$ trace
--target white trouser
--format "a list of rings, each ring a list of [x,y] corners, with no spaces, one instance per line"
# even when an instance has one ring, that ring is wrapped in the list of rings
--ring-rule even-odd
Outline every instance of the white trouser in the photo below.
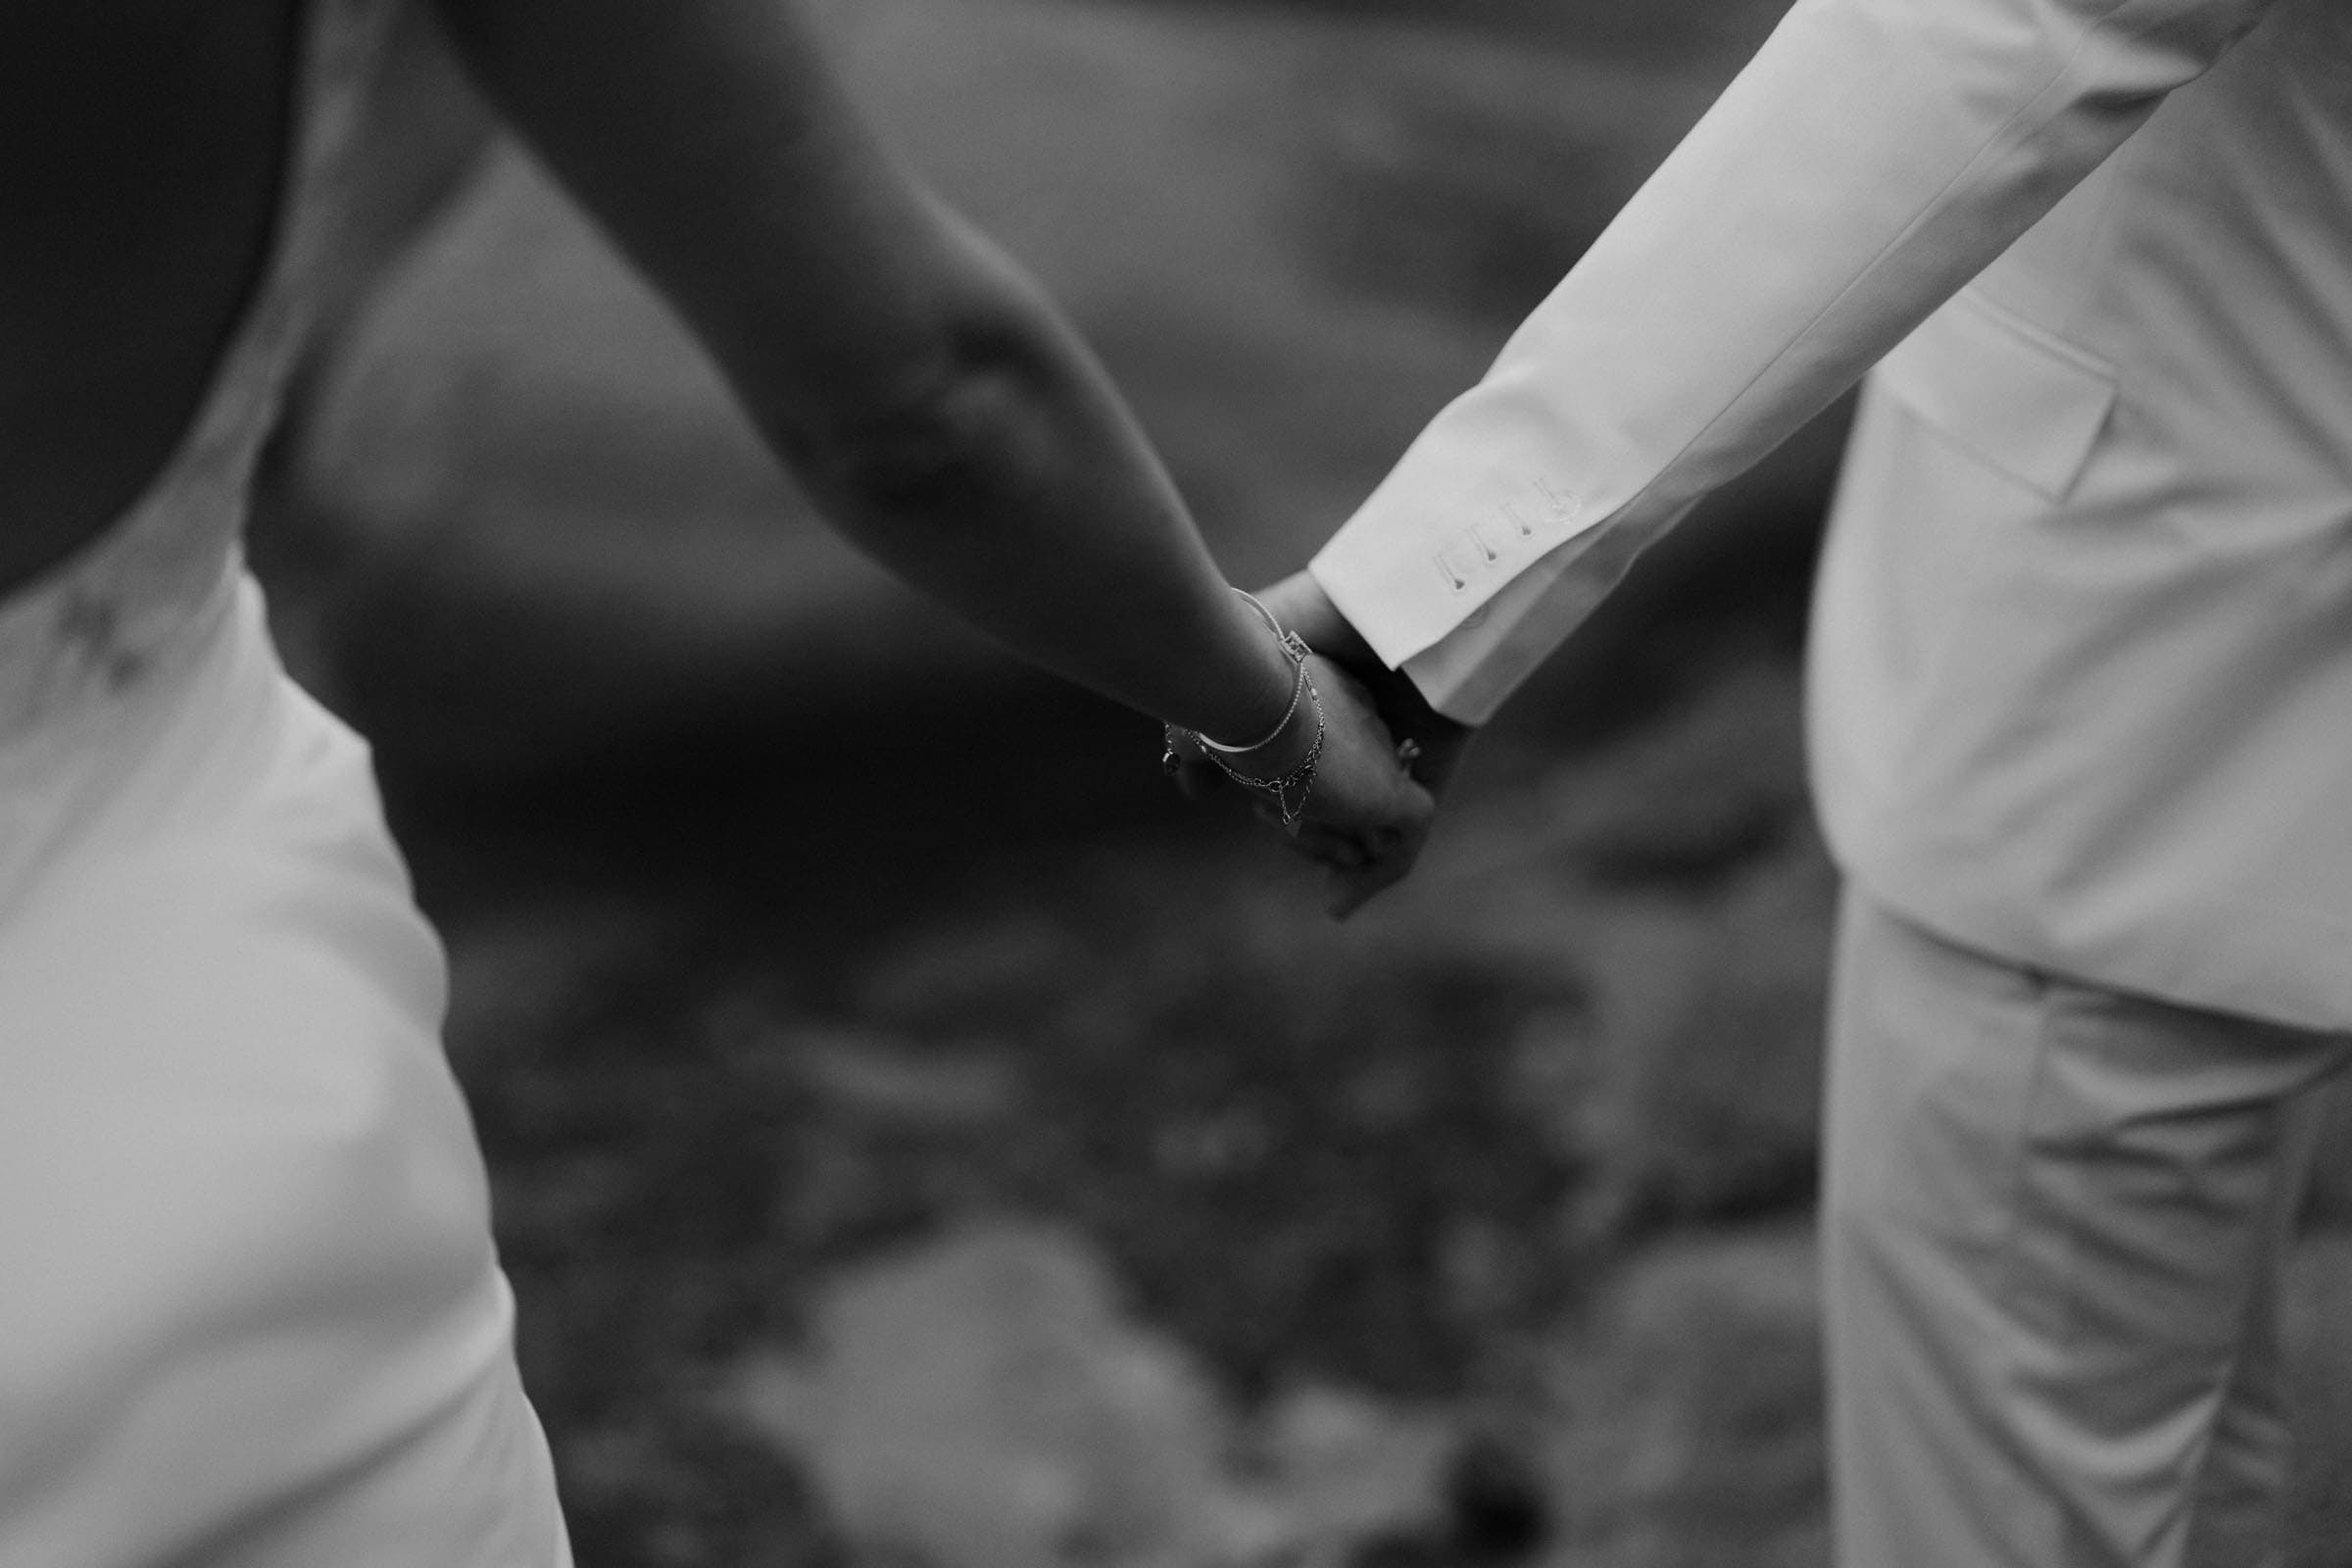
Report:
[[[480,1155],[437,1038],[446,972],[382,824],[365,746],[285,679],[269,642],[258,591],[240,575],[171,659],[0,740],[0,1563],[58,1568],[549,1568],[568,1561],[546,1445],[515,1376],[510,1296],[493,1254]]]
[[[1841,921],[1833,1007],[1823,1226],[1829,1335],[1834,1510],[1842,1568],[2277,1568],[2288,1465],[2276,1293],[2317,1128],[2313,1088],[2352,1058],[2352,1040],[2170,1005],[2026,971],[1952,947],[1849,894]]]

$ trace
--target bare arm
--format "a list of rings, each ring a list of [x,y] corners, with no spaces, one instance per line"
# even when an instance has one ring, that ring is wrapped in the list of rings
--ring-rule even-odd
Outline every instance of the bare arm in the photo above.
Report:
[[[868,134],[829,71],[798,0],[437,0],[452,36],[489,96],[677,308],[725,371],[747,410],[832,520],[866,552],[1023,654],[1148,713],[1235,739],[1263,733],[1290,702],[1292,670],[1254,616],[1228,592],[1168,480],[1092,357],[1030,281],[911,179]]]

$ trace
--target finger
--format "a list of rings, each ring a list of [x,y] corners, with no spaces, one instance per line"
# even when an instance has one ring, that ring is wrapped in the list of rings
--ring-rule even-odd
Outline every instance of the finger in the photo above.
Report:
[[[1285,821],[1278,807],[1262,797],[1252,800],[1252,811],[1259,821],[1282,832],[1295,854],[1330,866],[1353,868],[1361,865],[1379,852],[1360,831],[1318,822],[1302,817]]]
[[[1363,863],[1406,850],[1426,834],[1435,812],[1435,801],[1427,792],[1398,773],[1377,788],[1377,799],[1356,809],[1329,817],[1315,815],[1315,803],[1310,799],[1309,813],[1295,834],[1322,834],[1344,842],[1350,848],[1349,864]]]
[[[1475,730],[1432,713],[1428,724],[1415,732],[1413,738],[1419,747],[1419,754],[1407,763],[1409,775],[1434,796],[1445,790],[1460,767]]]
[[[1299,817],[1286,822],[1278,807],[1262,799],[1254,803],[1253,812],[1259,820],[1283,833],[1296,853],[1324,864],[1352,868],[1364,864],[1377,851],[1356,831]]]
[[[1356,871],[1376,859],[1379,852],[1356,835],[1317,824],[1305,823],[1293,842],[1301,854],[1335,869]]]
[[[1412,834],[1398,841],[1394,847],[1354,867],[1332,867],[1327,892],[1327,908],[1335,919],[1346,920],[1378,894],[1403,880],[1415,864],[1426,834]]]

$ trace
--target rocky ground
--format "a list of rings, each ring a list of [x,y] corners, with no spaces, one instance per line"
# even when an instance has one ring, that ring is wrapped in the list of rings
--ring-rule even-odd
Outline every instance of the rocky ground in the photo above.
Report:
[[[555,1443],[584,1568],[932,1562],[941,1568],[1308,1563],[1814,1568],[1825,1560],[1810,1210],[1823,957],[1835,888],[1802,799],[1793,664],[1809,532],[1838,435],[1832,419],[1693,521],[1485,738],[1419,877],[1344,927],[1318,915],[1314,885],[1228,816],[1166,799],[1152,725],[1044,685],[880,580],[816,530],[667,319],[511,148],[472,161],[464,100],[426,70],[410,78],[412,183],[387,212],[439,214],[316,368],[278,466],[277,514],[260,541],[293,659],[377,739],[393,808],[455,965],[450,1040],[489,1151],[527,1370]],[[832,6],[843,59],[895,140],[1064,297],[1120,378],[1238,577],[1287,570],[1359,497],[1429,412],[1468,378],[1771,23],[1775,0],[1141,5],[1115,0],[863,0]],[[2292,1302],[2311,1463],[2299,1481],[2302,1568],[2352,1564],[2352,1368],[2333,1329],[2352,1305],[2352,1158],[2322,1196]]]
[[[1282,1561],[1251,1532],[1313,1529],[1323,1493],[1255,1451],[1324,1418],[1360,1458],[1310,1453],[1292,1468],[1367,1485],[1397,1511],[1343,1511],[1318,1541],[1448,1562],[1540,1547],[1557,1562],[1817,1562],[1819,1442],[1807,1237],[1821,955],[1832,886],[1797,792],[1787,662],[1765,660],[1698,687],[1673,714],[1575,762],[1502,745],[1471,781],[1419,881],[1343,928],[1317,917],[1304,872],[1268,858],[1238,821],[1102,820],[1081,834],[1033,799],[979,807],[1016,824],[983,848],[934,829],[833,845],[821,858],[739,822],[704,824],[734,863],[724,885],[610,874],[556,898],[487,896],[450,910],[460,1007],[451,1031],[497,1172],[502,1243],[525,1303],[524,1356],[560,1446],[588,1562],[729,1564],[1020,1534],[1019,1470],[1043,1495],[1029,1545],[944,1552],[947,1563]],[[930,1459],[887,1488],[860,1470],[912,1445]],[[1458,1502],[1465,1473],[1492,1491],[1499,1525]],[[1073,1296],[1054,1282],[1071,1269],[1103,1281]]]
[[[1343,928],[1313,914],[1313,885],[1228,819],[1070,817],[1003,776],[988,840],[834,810],[785,831],[721,811],[663,852],[724,872],[609,866],[527,896],[480,890],[449,906],[459,1010],[450,1030],[496,1171],[502,1246],[523,1300],[523,1357],[556,1439],[586,1565],[930,1562],[960,1568],[1088,1563],[1541,1563],[1579,1568],[1817,1568],[1824,1563],[1817,1309],[1808,1232],[1822,962],[1835,889],[1799,795],[1790,664],[1767,646],[1726,661],[1649,720],[1567,758],[1502,737],[1470,777],[1419,878]],[[2352,1300],[2352,1187],[2337,1170],[2291,1300],[2310,1459],[2300,1484],[2305,1568],[2344,1568],[2352,1384],[2340,1328]],[[424,835],[427,887],[481,878],[479,829],[455,844]]]

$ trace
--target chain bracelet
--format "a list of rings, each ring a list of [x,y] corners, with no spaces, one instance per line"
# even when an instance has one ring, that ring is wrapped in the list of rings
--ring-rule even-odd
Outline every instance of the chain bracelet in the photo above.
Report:
[[[1305,757],[1296,768],[1278,778],[1264,779],[1246,774],[1213,751],[1208,753],[1211,761],[1236,782],[1270,796],[1280,811],[1283,827],[1294,830],[1307,805],[1325,742],[1326,730],[1323,708],[1311,677],[1304,678],[1304,686],[1316,722],[1316,732]],[[1290,795],[1294,787],[1298,792],[1295,805]],[[1299,669],[1304,677],[1303,662]]]
[[[1254,597],[1237,588],[1233,591],[1252,608],[1265,622],[1298,671],[1291,700],[1281,720],[1264,739],[1245,747],[1226,747],[1195,731],[1164,724],[1163,769],[1172,774],[1182,767],[1176,745],[1180,735],[1198,745],[1210,761],[1235,782],[1272,797],[1286,829],[1295,831],[1307,804],[1328,734],[1323,706],[1306,666],[1312,651],[1297,632],[1284,629],[1270,611]],[[1258,750],[1278,739],[1295,717],[1303,692],[1315,715],[1316,731],[1306,755],[1297,766],[1277,778],[1260,778],[1241,771],[1227,758]]]

